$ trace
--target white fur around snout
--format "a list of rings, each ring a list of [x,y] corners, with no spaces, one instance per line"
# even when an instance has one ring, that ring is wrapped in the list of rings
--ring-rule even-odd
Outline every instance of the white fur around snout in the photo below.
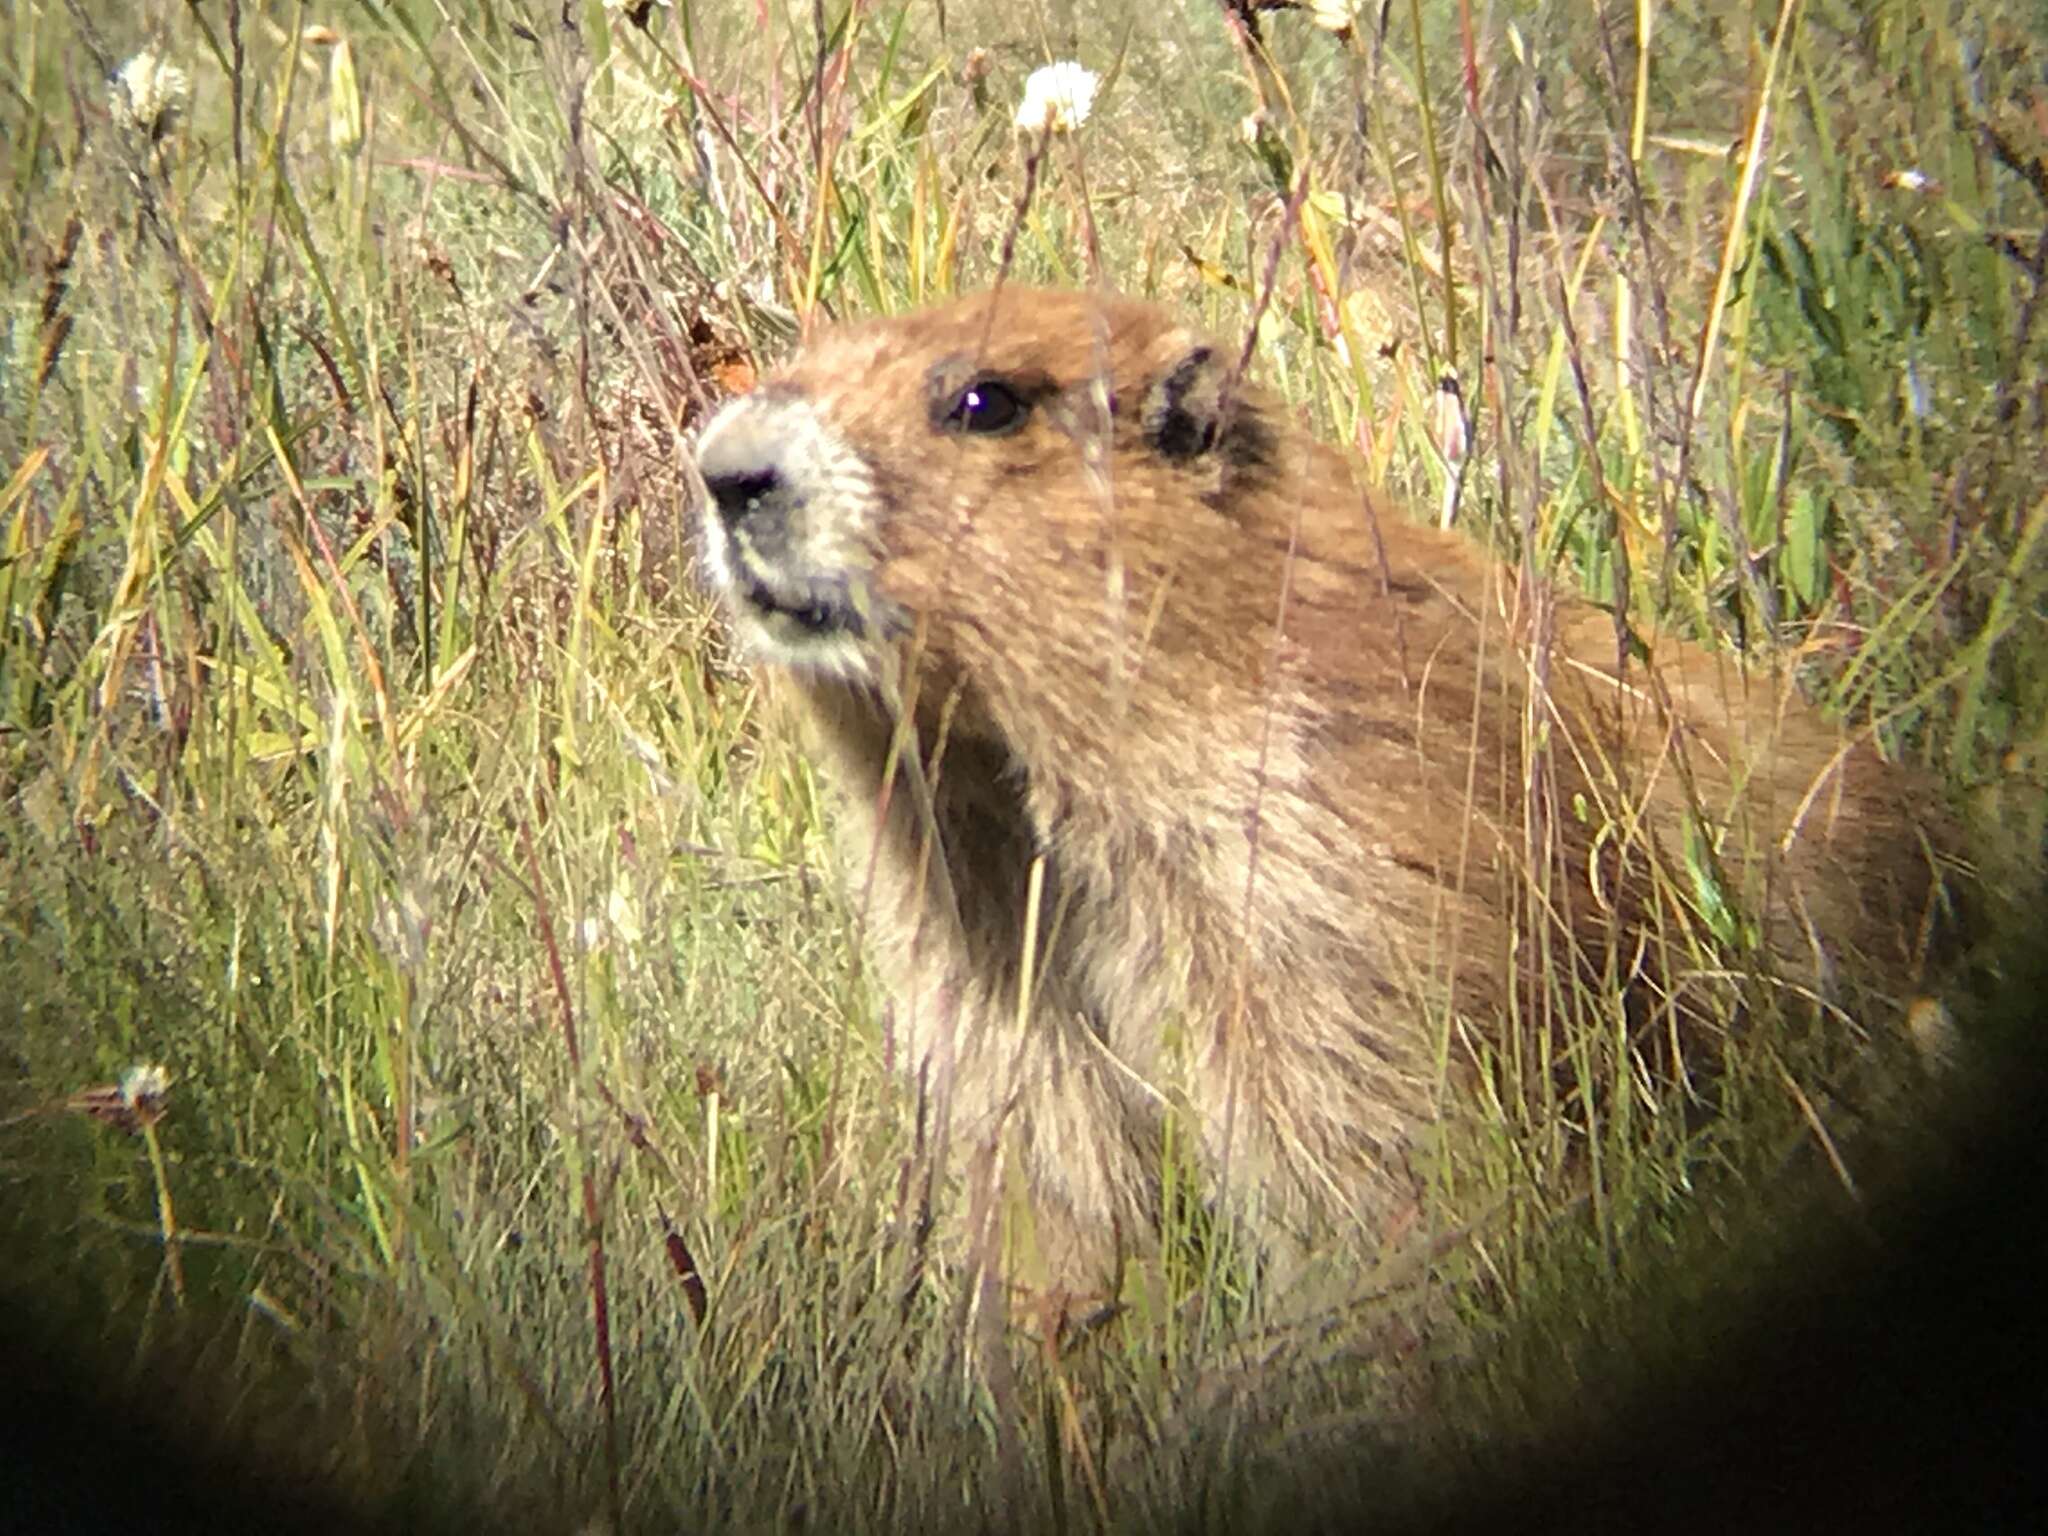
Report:
[[[876,499],[872,474],[865,462],[801,396],[758,394],[727,401],[705,426],[696,445],[701,563],[705,584],[721,599],[745,648],[758,661],[855,679],[869,678],[875,670],[868,640],[841,631],[823,635],[806,628],[790,614],[760,608],[747,595],[755,580],[840,581],[873,630],[872,529]],[[777,475],[786,505],[785,552],[772,560],[747,539],[744,528],[728,528],[707,482],[712,475],[766,473]]]
[[[704,585],[723,600],[731,590],[732,576],[727,537],[714,499],[702,472],[702,452],[733,414],[745,404],[744,399],[729,401],[718,410],[700,431],[694,451],[689,455],[690,493],[696,513],[695,528],[699,549],[700,571]]]

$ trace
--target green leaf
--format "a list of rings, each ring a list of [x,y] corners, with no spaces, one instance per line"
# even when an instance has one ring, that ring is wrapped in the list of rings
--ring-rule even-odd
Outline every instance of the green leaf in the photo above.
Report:
[[[1820,496],[1810,489],[1802,489],[1793,495],[1785,517],[1780,563],[1788,587],[1803,608],[1812,609],[1818,604],[1825,587],[1828,569],[1825,535],[1828,508]]]
[[[1740,925],[1722,889],[1708,836],[1696,817],[1687,816],[1684,830],[1684,859],[1691,882],[1693,904],[1718,940],[1724,944],[1734,944],[1738,938]]]

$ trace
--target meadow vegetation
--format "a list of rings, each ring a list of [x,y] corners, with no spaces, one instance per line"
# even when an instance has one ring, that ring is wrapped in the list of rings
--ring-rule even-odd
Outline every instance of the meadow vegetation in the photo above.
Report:
[[[1024,1525],[1256,1528],[1322,1453],[1372,1467],[1387,1511],[1464,1454],[1587,1408],[1586,1350],[1682,1269],[1700,1306],[1739,1306],[1721,1249],[1769,1255],[1771,1190],[1852,1206],[1969,1018],[1850,1022],[1792,998],[1732,1019],[1709,1078],[1644,1061],[1606,1000],[1560,977],[1558,1011],[1506,1049],[1437,1173],[1440,1213],[1396,1255],[1360,1255],[1359,1305],[1312,1333],[1270,1327],[1250,1268],[1196,1201],[1124,1316],[1089,1337],[1045,1341],[926,1243],[911,1169],[914,1102],[884,1066],[883,1002],[860,964],[858,902],[831,869],[811,770],[763,711],[691,579],[683,454],[701,415],[829,319],[900,310],[1007,275],[1155,295],[1232,338],[1256,326],[1262,376],[1412,506],[1621,607],[1640,636],[1677,628],[1796,675],[1852,731],[1871,731],[1977,825],[1984,886],[2016,889],[2041,858],[2047,766],[2048,52],[2025,0],[1734,5],[1420,3],[1233,13],[1215,4],[751,3],[70,5],[0,0],[6,199],[0,249],[0,1200],[6,1295],[75,1337],[80,1368],[151,1384],[230,1442],[326,1479],[382,1515],[512,1509],[542,1528]],[[1022,135],[1011,119],[1028,73],[1063,58],[1102,77],[1088,121],[1061,136]],[[1971,977],[1996,984],[1994,900]]]

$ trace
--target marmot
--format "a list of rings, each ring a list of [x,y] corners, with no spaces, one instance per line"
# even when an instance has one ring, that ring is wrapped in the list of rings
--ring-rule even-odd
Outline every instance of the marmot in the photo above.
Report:
[[[1215,1189],[1269,1233],[1311,1242],[1340,1220],[1383,1234],[1413,1213],[1416,1147],[1475,1037],[1446,1027],[1450,1017],[1486,1023],[1574,969],[1661,1038],[1706,988],[1693,936],[1710,931],[1794,985],[1835,996],[1837,953],[1882,988],[1906,981],[1932,870],[1910,790],[1869,746],[1845,741],[1790,691],[1683,641],[1620,665],[1611,613],[1561,601],[1546,642],[1518,617],[1515,575],[1462,537],[1375,512],[1345,464],[1234,370],[1234,355],[1153,305],[1106,296],[1008,286],[924,312],[836,329],[707,425],[700,440],[702,566],[748,651],[791,684],[839,806],[838,841],[893,1008],[895,1057],[949,1113],[955,1145],[999,1149],[1032,1201],[1031,1272],[1076,1294],[1098,1286],[1159,1219],[1163,1124],[1178,1112]]]

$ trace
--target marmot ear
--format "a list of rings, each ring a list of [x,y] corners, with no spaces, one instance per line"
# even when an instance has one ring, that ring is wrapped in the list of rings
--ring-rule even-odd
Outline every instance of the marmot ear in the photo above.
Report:
[[[1212,450],[1223,426],[1221,415],[1227,368],[1209,345],[1197,345],[1147,390],[1140,424],[1147,444],[1163,458],[1184,463]]]

